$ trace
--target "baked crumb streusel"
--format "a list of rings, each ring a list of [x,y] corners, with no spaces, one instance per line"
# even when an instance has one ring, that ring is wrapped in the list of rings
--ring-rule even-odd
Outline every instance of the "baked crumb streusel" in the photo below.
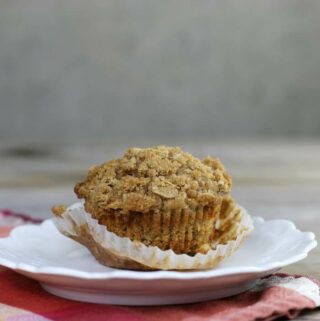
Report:
[[[85,181],[77,184],[75,188],[75,192],[79,198],[84,198],[86,202],[86,208],[91,212],[115,210],[124,214],[131,212],[147,213],[152,211],[189,209],[193,210],[200,206],[209,206],[215,203],[216,199],[230,191],[231,187],[231,178],[226,172],[224,167],[218,159],[207,157],[201,161],[190,154],[182,151],[179,147],[170,147],[161,146],[154,148],[130,148],[123,157],[91,168]]]

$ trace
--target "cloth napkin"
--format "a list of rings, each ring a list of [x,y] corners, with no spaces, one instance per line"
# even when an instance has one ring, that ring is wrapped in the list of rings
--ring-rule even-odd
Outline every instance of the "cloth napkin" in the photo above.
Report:
[[[276,274],[261,279],[254,288],[241,294],[224,299],[207,301],[201,303],[171,306],[133,307],[92,304],[63,299],[52,295],[44,291],[37,282],[5,268],[0,268],[0,321],[46,321],[51,320],[60,321],[64,320],[71,321],[98,321],[102,320],[123,321],[158,321],[162,320],[171,321],[175,320],[192,321],[231,321],[272,320],[281,317],[295,318],[303,309],[313,309],[320,305],[320,282],[310,277],[298,275]],[[0,210],[0,236],[5,237],[13,227],[4,223],[18,219],[18,225],[25,221],[29,223],[34,221],[26,216],[8,211],[4,214]]]

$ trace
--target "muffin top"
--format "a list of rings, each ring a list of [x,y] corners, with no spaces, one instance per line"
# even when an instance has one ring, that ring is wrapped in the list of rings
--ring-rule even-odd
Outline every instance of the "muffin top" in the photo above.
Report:
[[[201,160],[183,151],[178,147],[171,147],[160,146],[152,148],[129,148],[123,157],[90,168],[86,180],[75,185],[75,192],[79,198],[85,199],[86,210],[90,212],[102,212],[115,211],[125,214],[131,212],[137,212],[144,213],[165,210],[195,209],[199,207],[214,205],[216,201],[231,190],[232,181],[221,162],[216,158],[207,157]]]

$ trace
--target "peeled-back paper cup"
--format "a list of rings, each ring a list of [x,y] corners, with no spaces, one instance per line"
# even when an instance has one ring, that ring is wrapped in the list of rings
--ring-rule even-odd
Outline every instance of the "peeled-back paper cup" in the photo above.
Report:
[[[177,254],[170,250],[162,250],[155,246],[147,246],[141,242],[137,241],[133,241],[126,237],[120,237],[113,233],[108,231],[105,225],[102,225],[88,213],[85,211],[82,203],[76,203],[69,207],[61,214],[54,217],[53,222],[61,233],[73,239],[87,247],[96,258],[100,262],[105,265],[116,268],[142,270],[184,270],[207,269],[213,267],[236,251],[252,230],[253,226],[251,218],[244,208],[236,205],[229,214],[230,217],[241,216],[234,227],[236,230],[234,239],[229,240],[224,244],[214,243],[212,249],[205,254],[199,253],[193,256],[185,254]],[[218,238],[223,240],[223,237]]]

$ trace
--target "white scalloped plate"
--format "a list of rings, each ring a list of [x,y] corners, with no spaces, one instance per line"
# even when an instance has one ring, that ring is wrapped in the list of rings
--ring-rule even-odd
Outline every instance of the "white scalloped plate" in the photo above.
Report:
[[[53,294],[67,298],[87,302],[132,305],[154,305],[188,303],[230,296],[247,290],[255,284],[256,280],[274,272],[283,267],[303,259],[317,244],[313,233],[298,231],[292,222],[285,220],[273,220],[265,222],[262,218],[253,218],[254,230],[239,250],[215,269],[189,272],[167,271],[156,271],[150,272],[122,270],[105,267],[97,262],[85,247],[70,239],[60,234],[49,219],[40,225],[27,225],[18,227],[13,230],[9,237],[0,240],[0,264],[22,274],[39,281],[43,288]]]

